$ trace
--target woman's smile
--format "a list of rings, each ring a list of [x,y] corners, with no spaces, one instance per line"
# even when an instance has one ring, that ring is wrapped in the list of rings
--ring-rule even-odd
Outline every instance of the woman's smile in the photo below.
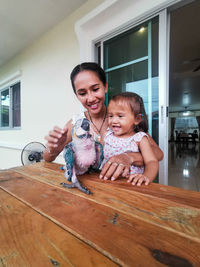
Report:
[[[88,103],[89,108],[93,110],[96,110],[98,107],[98,103],[94,103],[96,104],[94,104],[89,105]]]

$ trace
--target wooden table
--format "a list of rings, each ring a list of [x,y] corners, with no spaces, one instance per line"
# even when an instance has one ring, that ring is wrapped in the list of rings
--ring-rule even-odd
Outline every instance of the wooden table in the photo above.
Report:
[[[166,266],[200,266],[200,192],[186,191],[178,188],[156,184],[148,186],[135,187],[126,183],[123,179],[114,182],[98,180],[98,174],[83,175],[80,180],[92,191],[94,195],[87,195],[75,189],[65,189],[60,186],[60,182],[66,181],[58,164],[44,162],[31,165],[0,171],[0,266],[83,266]]]

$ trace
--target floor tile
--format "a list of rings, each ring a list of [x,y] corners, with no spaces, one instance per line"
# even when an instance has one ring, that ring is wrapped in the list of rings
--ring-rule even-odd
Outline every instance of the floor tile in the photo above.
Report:
[[[200,191],[200,146],[198,142],[196,145],[193,144],[169,143],[169,150],[168,173],[168,184],[172,186],[180,187],[185,189],[188,190]]]

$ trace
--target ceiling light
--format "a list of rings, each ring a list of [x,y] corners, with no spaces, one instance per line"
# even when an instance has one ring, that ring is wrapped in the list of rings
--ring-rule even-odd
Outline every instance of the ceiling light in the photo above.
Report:
[[[183,169],[183,176],[185,177],[189,177],[189,170],[187,169]]]
[[[190,98],[188,92],[185,92],[183,96],[183,105],[188,105],[190,101]]]
[[[190,115],[190,111],[186,111],[181,114],[184,116],[189,116]]]
[[[139,30],[139,32],[144,32],[145,28],[146,27],[141,27]]]

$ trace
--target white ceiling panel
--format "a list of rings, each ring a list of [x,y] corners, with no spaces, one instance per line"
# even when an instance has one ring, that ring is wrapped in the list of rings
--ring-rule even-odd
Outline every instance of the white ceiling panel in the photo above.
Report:
[[[0,66],[17,54],[51,28],[65,18],[87,1],[87,0],[21,0],[0,0]]]

